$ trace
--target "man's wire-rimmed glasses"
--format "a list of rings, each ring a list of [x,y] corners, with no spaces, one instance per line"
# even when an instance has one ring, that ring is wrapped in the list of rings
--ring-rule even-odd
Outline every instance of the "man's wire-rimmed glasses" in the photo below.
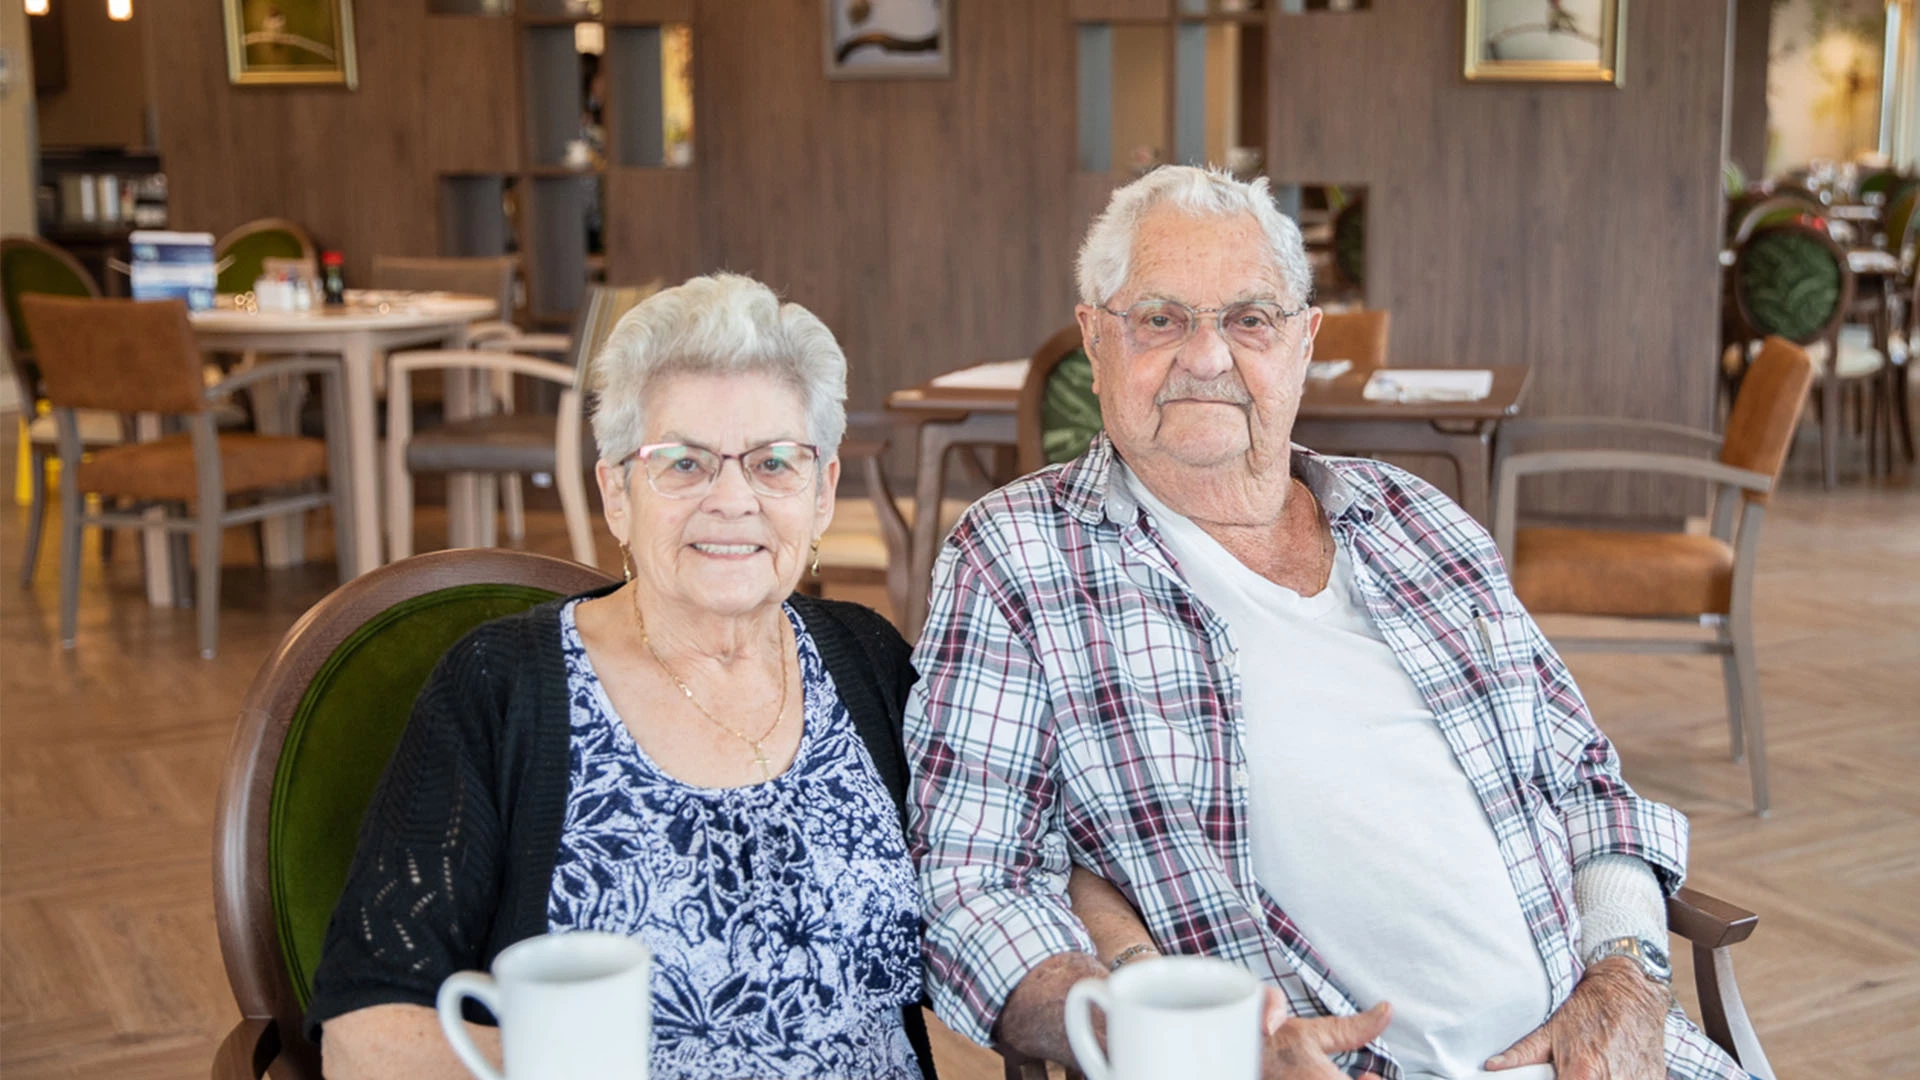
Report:
[[[1179,301],[1165,298],[1151,298],[1138,301],[1123,311],[1102,306],[1100,310],[1122,319],[1127,347],[1136,354],[1182,345],[1191,338],[1198,326],[1210,318],[1220,336],[1232,346],[1256,352],[1267,352],[1278,344],[1288,321],[1308,310],[1305,304],[1291,311],[1272,301],[1254,300],[1237,302],[1216,308],[1192,308]]]

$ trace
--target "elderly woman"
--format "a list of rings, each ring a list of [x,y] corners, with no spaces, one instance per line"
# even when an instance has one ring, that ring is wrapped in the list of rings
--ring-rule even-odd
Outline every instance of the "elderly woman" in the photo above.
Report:
[[[652,297],[622,319],[596,363],[598,474],[608,524],[624,552],[626,583],[483,626],[449,651],[428,683],[370,810],[345,892],[331,922],[309,1016],[330,1077],[464,1075],[439,1033],[432,1000],[449,973],[486,966],[508,944],[546,932],[591,929],[639,937],[654,953],[652,1077],[916,1077],[933,1075],[922,1017],[918,902],[901,820],[906,779],[899,724],[912,675],[905,641],[872,610],[793,593],[833,513],[847,361],[821,320],[748,278],[722,275],[696,279]]]

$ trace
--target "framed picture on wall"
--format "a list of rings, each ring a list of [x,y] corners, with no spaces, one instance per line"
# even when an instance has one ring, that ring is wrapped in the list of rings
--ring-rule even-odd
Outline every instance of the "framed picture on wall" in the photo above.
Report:
[[[358,85],[352,17],[352,0],[223,0],[230,83],[237,85],[333,85],[353,89]]]
[[[942,78],[951,76],[951,0],[823,0],[825,72],[829,78]]]
[[[1623,84],[1624,43],[1627,0],[1465,0],[1465,78],[1478,81],[1557,81]]]

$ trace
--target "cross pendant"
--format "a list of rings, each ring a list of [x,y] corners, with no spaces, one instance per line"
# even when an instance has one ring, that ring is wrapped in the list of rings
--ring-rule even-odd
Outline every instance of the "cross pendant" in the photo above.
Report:
[[[758,744],[754,744],[754,759],[763,774],[763,781],[771,780],[770,761],[762,747]]]

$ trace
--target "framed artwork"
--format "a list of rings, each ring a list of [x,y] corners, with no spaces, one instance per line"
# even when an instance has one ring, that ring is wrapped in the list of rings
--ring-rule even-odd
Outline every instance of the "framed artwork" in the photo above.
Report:
[[[1627,0],[1465,0],[1465,77],[1470,80],[1595,82],[1623,85],[1624,37]]]
[[[230,83],[237,85],[333,85],[353,89],[358,85],[352,17],[352,0],[224,0],[225,25]]]
[[[824,15],[824,64],[828,78],[943,78],[951,76],[951,0],[822,0]]]

